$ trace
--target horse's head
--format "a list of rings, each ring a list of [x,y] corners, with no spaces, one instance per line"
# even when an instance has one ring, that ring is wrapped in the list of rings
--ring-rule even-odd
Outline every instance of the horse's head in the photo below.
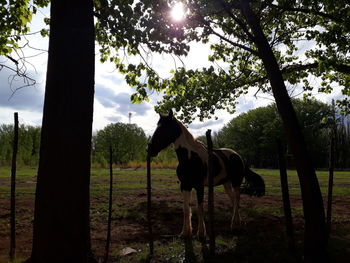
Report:
[[[160,114],[160,118],[157,124],[157,127],[154,133],[148,146],[148,151],[149,155],[153,157],[157,155],[159,152],[167,147],[172,143],[174,143],[176,139],[180,136],[181,132],[181,129],[177,121],[173,115],[173,114],[172,110],[170,110],[168,115],[164,115]]]

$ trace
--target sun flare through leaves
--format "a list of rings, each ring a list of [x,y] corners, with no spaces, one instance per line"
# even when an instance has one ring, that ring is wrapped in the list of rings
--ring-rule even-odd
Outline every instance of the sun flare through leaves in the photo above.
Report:
[[[179,22],[185,19],[186,15],[186,11],[183,3],[181,2],[175,2],[173,6],[171,8],[170,15],[173,21],[174,20],[175,22]]]

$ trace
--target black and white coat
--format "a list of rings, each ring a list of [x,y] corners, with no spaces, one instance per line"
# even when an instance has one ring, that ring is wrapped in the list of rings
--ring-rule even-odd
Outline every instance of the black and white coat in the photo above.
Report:
[[[196,190],[198,213],[198,230],[197,235],[203,238],[206,234],[204,219],[204,209],[203,205],[204,195],[204,187],[208,185],[207,174],[207,168],[208,152],[206,146],[201,142],[195,139],[185,126],[173,116],[172,110],[168,115],[161,115],[156,129],[149,145],[148,151],[151,156],[155,156],[163,149],[173,143],[178,159],[177,175],[180,182],[180,186],[183,197],[183,213],[184,217],[181,235],[188,237],[192,235],[191,210],[190,206],[192,189]],[[240,196],[240,187],[245,176],[248,187],[254,189],[249,192],[256,195],[264,195],[264,183],[261,177],[245,167],[242,159],[234,150],[224,148],[214,150],[213,157],[214,185],[223,185],[233,205],[233,214],[231,222],[231,228],[240,224],[239,206]]]

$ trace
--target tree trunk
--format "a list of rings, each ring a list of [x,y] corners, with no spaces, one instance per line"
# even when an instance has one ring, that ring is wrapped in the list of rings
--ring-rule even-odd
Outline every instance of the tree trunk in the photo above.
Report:
[[[296,167],[299,179],[302,194],[305,223],[304,250],[305,262],[323,262],[327,260],[326,253],[326,233],[325,216],[322,196],[316,174],[309,157],[306,145],[293,107],[284,82],[283,76],[273,52],[263,32],[259,22],[256,16],[249,5],[249,1],[240,0],[242,11],[254,36],[254,41],[258,49],[259,55],[263,62],[269,79],[278,110],[281,116],[287,135],[289,145],[294,157]]]
[[[40,155],[36,193],[32,253],[30,262],[94,262],[91,252],[89,207],[90,163],[94,92],[94,41],[93,0],[52,0],[48,64],[41,139]]]

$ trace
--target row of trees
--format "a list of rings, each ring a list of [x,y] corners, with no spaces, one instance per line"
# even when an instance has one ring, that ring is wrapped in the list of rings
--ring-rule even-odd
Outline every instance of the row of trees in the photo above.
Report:
[[[143,129],[134,124],[115,123],[107,126],[92,137],[92,162],[97,164],[106,165],[109,158],[109,146],[111,143],[113,150],[113,162],[116,164],[123,164],[132,161],[144,161],[146,157],[146,148],[148,139],[143,130]],[[37,127],[26,125],[21,125],[19,128],[19,149],[17,159],[18,165],[34,166],[38,165],[39,157],[40,141],[41,127]],[[0,126],[0,165],[10,165],[12,156],[13,126],[4,124]]]
[[[226,147],[234,149],[242,155],[249,165],[262,168],[278,168],[277,149],[277,140],[282,142],[285,147],[290,167],[294,167],[293,160],[290,156],[286,141],[286,136],[275,103],[271,105],[251,110],[234,118],[213,136],[214,147]],[[303,128],[303,133],[308,143],[309,150],[314,166],[320,168],[328,167],[330,134],[334,134],[336,154],[335,159],[335,166],[340,169],[350,167],[350,121],[338,114],[334,107],[316,100],[304,100],[294,99],[293,104],[300,122]],[[92,138],[92,163],[106,166],[109,159],[109,145],[113,147],[113,164],[125,164],[131,161],[141,162],[146,159],[146,149],[148,139],[143,129],[134,124],[118,123],[108,124],[104,129],[98,131]],[[19,129],[19,148],[18,163],[24,165],[37,165],[39,158],[39,143],[41,128],[37,127],[21,125]],[[10,165],[12,148],[13,125],[0,125],[0,165]],[[160,154],[155,161],[166,163],[171,163],[177,158],[171,148]],[[199,139],[206,143],[205,136],[201,136]]]
[[[238,151],[250,166],[262,168],[278,168],[278,162],[277,141],[280,141],[285,148],[284,150],[287,154],[289,167],[294,168],[294,162],[287,145],[285,132],[283,129],[283,125],[275,104],[251,110],[234,118],[213,136],[213,142],[215,147],[227,147]],[[335,166],[341,169],[350,167],[350,123],[347,118],[339,114],[333,105],[326,104],[313,99],[309,100],[304,100],[294,99],[293,104],[300,123],[302,124],[304,136],[308,143],[308,147],[314,166],[318,168],[326,168],[329,164],[329,151],[330,137],[333,131],[336,137],[335,140],[336,157],[335,155]],[[206,142],[205,136],[200,136],[199,140]]]
[[[286,148],[284,150],[287,154],[289,166],[294,167],[293,159],[290,154],[290,150],[287,145],[285,132],[275,104],[252,110],[237,117],[232,119],[217,135],[216,140],[218,146],[230,147],[241,153],[249,164],[256,167],[278,167],[277,148],[277,141],[281,141]],[[336,139],[335,137],[336,149],[336,168],[344,168],[350,166],[349,154],[350,150],[349,121],[337,113],[334,123],[333,118],[334,107],[315,100],[293,100],[293,104],[305,138],[308,143],[308,148],[314,167],[321,168],[328,168],[330,137],[335,128]]]
[[[19,128],[19,151],[17,157],[17,164],[22,165],[32,166],[38,164],[39,156],[40,137],[41,129],[40,127],[35,127],[31,126],[21,125]],[[13,125],[2,124],[0,127],[0,165],[10,165],[11,161],[13,148],[12,149],[13,135]]]

